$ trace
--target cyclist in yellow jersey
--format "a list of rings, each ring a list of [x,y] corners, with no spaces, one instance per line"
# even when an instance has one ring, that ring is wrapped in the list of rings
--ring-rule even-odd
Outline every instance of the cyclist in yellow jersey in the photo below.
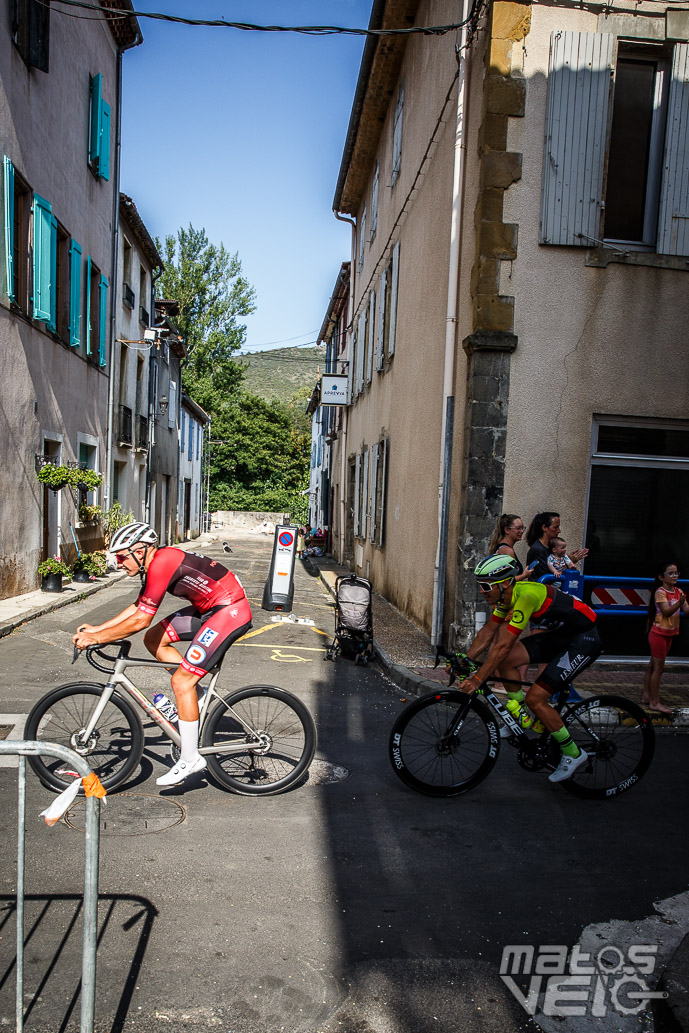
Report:
[[[515,581],[519,568],[513,558],[503,554],[496,554],[481,560],[474,572],[484,599],[493,607],[491,620],[478,632],[466,655],[474,661],[488,648],[488,655],[477,671],[458,686],[462,692],[470,693],[499,668],[506,687],[521,690],[518,667],[530,664],[546,664],[545,668],[525,696],[526,704],[557,742],[563,754],[559,766],[549,777],[554,783],[568,778],[587,760],[587,755],[576,746],[555,709],[548,704],[552,695],[568,684],[574,676],[594,662],[603,649],[595,626],[596,614],[580,600],[539,582]],[[527,628],[531,618],[537,619],[544,631],[519,640],[518,636]]]

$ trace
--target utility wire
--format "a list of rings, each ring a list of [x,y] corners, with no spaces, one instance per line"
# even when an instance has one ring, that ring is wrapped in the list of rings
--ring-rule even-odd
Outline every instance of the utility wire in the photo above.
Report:
[[[243,31],[276,32],[292,32],[315,36],[338,35],[371,36],[401,36],[415,34],[441,36],[462,27],[466,22],[461,22],[438,26],[417,26],[395,29],[363,29],[328,25],[298,26],[263,25],[229,21],[225,19],[196,19],[160,13],[104,7],[81,0],[41,0],[42,4],[56,10],[58,3],[66,6],[94,12],[100,18],[104,13],[111,17],[126,19],[133,17],[150,19],[193,26],[231,28]],[[79,15],[75,14],[71,17],[79,17],[91,20],[88,15]],[[58,12],[67,15],[67,11]]]

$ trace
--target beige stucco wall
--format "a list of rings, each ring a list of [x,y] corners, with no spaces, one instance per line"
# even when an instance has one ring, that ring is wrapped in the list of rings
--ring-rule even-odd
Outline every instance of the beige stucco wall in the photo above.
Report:
[[[354,324],[370,283],[378,290],[382,250],[390,238],[386,254],[389,258],[391,246],[400,239],[400,258],[395,353],[385,373],[373,371],[372,380],[350,409],[347,448],[348,456],[378,441],[382,434],[389,438],[385,538],[383,549],[358,539],[363,551],[356,571],[372,578],[375,588],[418,622],[429,623],[437,536],[437,505],[442,409],[442,392],[450,227],[456,86],[446,112],[447,123],[440,128],[437,143],[397,229],[392,228],[409,194],[456,71],[453,36],[434,39],[413,38],[409,42],[398,81],[404,80],[405,90],[401,170],[396,184],[391,189],[392,125],[396,92],[393,96],[379,144],[380,174],[378,225],[373,244],[367,247],[363,270],[356,275]],[[438,24],[453,17],[454,4],[431,2],[421,4],[416,24]],[[370,181],[365,195],[370,226]]]
[[[89,253],[112,285],[112,250],[114,131],[116,115],[116,49],[104,22],[69,19],[53,11],[51,20],[50,73],[27,69],[11,41],[9,14],[0,20],[0,154],[8,156],[30,187],[51,203],[54,216],[81,245],[84,262]],[[85,361],[83,346],[72,349],[45,330],[45,326],[10,310],[3,262],[0,296],[0,347],[4,370],[0,385],[0,438],[5,446],[0,472],[0,547],[3,560],[0,578],[0,596],[5,597],[37,587],[36,566],[42,557],[44,492],[35,476],[34,453],[42,453],[45,435],[62,440],[61,461],[78,460],[79,434],[98,445],[98,467],[104,467],[108,382],[107,372]],[[103,74],[103,96],[112,106],[111,181],[96,180],[87,166],[89,74]],[[68,490],[61,491],[57,503],[62,540],[71,540],[70,524],[76,521],[76,505]]]
[[[523,154],[523,177],[506,192],[505,220],[519,223],[518,258],[502,265],[501,292],[515,296],[515,329],[519,342],[511,363],[505,494],[505,510],[519,512],[528,522],[538,509],[561,510],[563,531],[573,548],[583,542],[592,419],[594,413],[644,417],[685,418],[689,373],[686,357],[689,280],[685,271],[611,264],[605,269],[586,267],[586,248],[541,246],[538,242],[548,65],[551,30],[596,31],[598,16],[584,11],[534,6],[526,49],[516,48],[513,59],[527,80],[526,118],[510,120],[509,148]],[[644,8],[658,14],[648,3]]]

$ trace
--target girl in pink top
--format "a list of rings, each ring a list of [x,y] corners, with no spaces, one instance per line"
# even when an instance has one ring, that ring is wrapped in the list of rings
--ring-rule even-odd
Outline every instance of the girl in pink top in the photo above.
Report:
[[[687,616],[689,608],[685,595],[677,586],[679,572],[676,563],[664,563],[659,569],[654,582],[649,603],[647,628],[651,657],[644,679],[644,689],[641,702],[651,710],[660,713],[671,714],[673,710],[659,702],[659,690],[661,677],[665,667],[665,661],[673,639],[679,632],[680,608]]]

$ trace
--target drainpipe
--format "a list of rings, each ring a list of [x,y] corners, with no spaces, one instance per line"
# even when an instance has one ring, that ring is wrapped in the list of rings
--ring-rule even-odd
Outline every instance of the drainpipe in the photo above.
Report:
[[[462,210],[466,149],[466,121],[468,97],[469,54],[465,51],[468,35],[468,25],[462,24],[459,43],[460,55],[454,161],[450,249],[448,279],[441,439],[438,500],[438,538],[434,574],[431,643],[436,646],[441,645],[443,628],[445,584],[447,564],[447,549],[452,459],[452,441],[454,422],[454,395],[456,327],[458,320],[458,295],[462,230]],[[464,0],[462,21],[466,22],[469,15],[469,0]]]
[[[123,50],[118,48],[116,68],[116,87],[117,109],[113,194],[113,239],[111,269],[111,295],[110,342],[108,400],[106,443],[104,500],[106,511],[112,507],[112,480],[115,382],[116,340],[116,327],[118,272],[119,240],[119,205],[120,183],[121,138],[122,80],[122,64]]]
[[[340,497],[340,516],[338,562],[344,565],[346,516],[346,490],[348,414],[349,406],[344,406],[341,442]],[[352,228],[352,236],[350,270],[350,281],[347,324],[350,329],[349,341],[351,338],[351,330],[354,307],[354,296],[356,276],[356,221],[334,211],[335,218],[339,220],[350,224]],[[351,363],[352,360],[348,342],[347,354]]]

